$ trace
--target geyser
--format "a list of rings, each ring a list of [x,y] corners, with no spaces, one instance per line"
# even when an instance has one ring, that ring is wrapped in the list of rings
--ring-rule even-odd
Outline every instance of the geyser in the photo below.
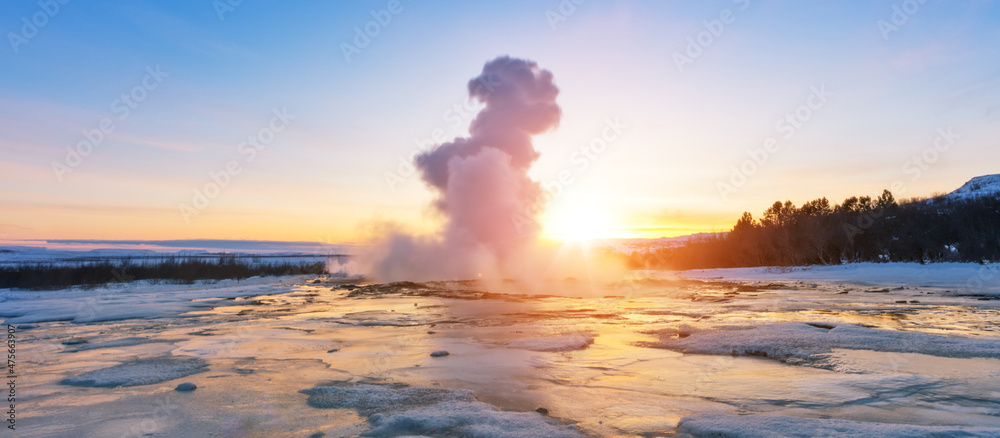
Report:
[[[415,163],[423,180],[437,195],[433,208],[442,215],[444,223],[439,233],[431,236],[417,236],[401,232],[391,232],[375,245],[372,262],[373,273],[382,281],[466,279],[488,276],[514,275],[530,263],[526,253],[533,247],[540,228],[536,216],[543,201],[541,186],[527,175],[528,171],[539,156],[532,143],[532,136],[557,127],[562,112],[555,101],[559,91],[549,71],[540,69],[531,61],[504,56],[485,63],[481,74],[468,82],[469,96],[485,105],[471,123],[468,137],[458,137],[418,156]]]

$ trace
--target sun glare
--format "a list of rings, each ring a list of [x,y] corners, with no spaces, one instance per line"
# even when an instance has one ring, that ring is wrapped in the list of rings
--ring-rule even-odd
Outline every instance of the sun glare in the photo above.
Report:
[[[554,208],[543,222],[543,236],[558,240],[578,242],[613,237],[618,237],[620,227],[615,226],[614,222],[607,213],[591,205],[570,205],[559,208]]]

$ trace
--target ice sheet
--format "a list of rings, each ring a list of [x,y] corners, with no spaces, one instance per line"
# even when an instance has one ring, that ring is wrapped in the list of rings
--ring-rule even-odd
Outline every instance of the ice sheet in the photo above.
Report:
[[[132,285],[123,290],[0,293],[6,299],[0,311],[45,321],[18,326],[18,356],[24,360],[19,407],[19,436],[282,436],[437,435],[433,426],[477,436],[523,431],[527,424],[564,433],[598,437],[647,437],[673,434],[681,418],[713,413],[750,418],[764,414],[791,419],[830,418],[854,422],[921,426],[1000,427],[1000,361],[994,354],[1000,335],[1000,301],[946,293],[944,288],[833,282],[762,278],[748,283],[687,280],[635,279],[581,286],[582,280],[548,282],[543,289],[560,289],[560,293],[504,295],[518,287],[514,282],[497,289],[473,282],[445,282],[417,290],[390,285],[350,287],[308,276],[203,285]],[[365,406],[356,392],[324,407],[312,407],[300,388],[382,388],[382,401],[372,391]],[[94,302],[93,316],[103,320],[105,305],[148,313],[148,317],[83,322],[89,318],[50,319]],[[166,382],[114,387],[72,387],[59,382],[74,378],[112,385],[161,381],[176,362],[196,359],[206,363],[176,372],[204,371]],[[133,367],[127,380],[111,381],[122,365],[168,359],[167,367]],[[686,342],[711,349],[710,354],[683,353],[662,348],[662,342]],[[405,387],[437,391],[439,398],[407,397]],[[173,387],[189,380],[198,390],[179,394]],[[741,346],[743,353],[733,357],[724,342]],[[391,400],[406,409],[380,408]],[[429,357],[437,350],[448,350],[447,357]],[[77,337],[89,343],[64,345]],[[788,352],[788,361],[771,358]],[[373,292],[351,296],[352,289]]]
[[[981,339],[876,329],[845,323],[809,323],[793,322],[752,326],[726,326],[707,328],[697,328],[685,325],[678,330],[668,329],[661,332],[664,339],[657,346],[685,353],[767,357],[794,364],[805,364],[822,367],[837,367],[828,361],[828,354],[835,349],[850,349],[902,353],[919,353],[942,357],[965,358],[979,357],[990,358],[1000,358],[1000,339],[995,338]]]
[[[842,437],[846,436],[880,438],[929,437],[941,438],[950,437],[986,438],[1000,436],[1000,428],[990,428],[951,426],[922,426],[829,419],[817,419],[775,415],[700,414],[683,418],[679,424],[678,435],[682,437],[725,437],[729,438],[784,437]]]
[[[291,282],[301,282],[316,276],[296,276],[292,277],[256,277],[241,281],[229,280],[191,285],[159,284],[144,282],[135,282],[90,289],[79,288],[56,291],[25,291],[0,289],[0,302],[4,303],[0,311],[1,323],[14,324],[60,321],[87,322],[98,322],[137,318],[154,318],[177,315],[197,309],[236,304],[233,298],[281,293],[288,289],[282,285]]]

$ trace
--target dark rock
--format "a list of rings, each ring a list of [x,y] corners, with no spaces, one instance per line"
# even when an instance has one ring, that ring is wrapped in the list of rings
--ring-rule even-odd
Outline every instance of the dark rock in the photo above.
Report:
[[[445,350],[438,350],[440,351],[435,351],[430,354],[431,357],[440,357],[447,356],[451,353]]]
[[[186,382],[178,385],[175,389],[177,391],[186,392],[190,391],[194,391],[197,387],[194,383]]]

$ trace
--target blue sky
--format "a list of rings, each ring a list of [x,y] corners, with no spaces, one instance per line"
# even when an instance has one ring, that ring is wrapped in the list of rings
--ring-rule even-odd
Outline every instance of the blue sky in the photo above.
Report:
[[[905,198],[952,190],[973,176],[1000,172],[1000,5],[989,2],[793,2],[789,1],[637,2],[624,1],[400,2],[400,11],[348,62],[342,49],[391,2],[264,2],[245,0],[220,16],[212,2],[68,2],[49,18],[41,2],[7,2],[0,6],[0,28],[7,37],[0,74],[0,238],[225,238],[356,241],[372,221],[395,220],[428,231],[437,223],[426,207],[431,196],[415,175],[388,185],[385,174],[399,174],[399,161],[438,128],[446,141],[465,132],[469,119],[448,111],[467,102],[465,84],[490,59],[503,54],[530,59],[554,74],[564,115],[559,129],[535,138],[542,155],[531,174],[545,184],[568,170],[572,178],[542,219],[549,232],[583,225],[596,235],[673,235],[728,228],[744,210],[757,214],[777,198],[799,203],[824,195],[837,202],[850,195],[874,194],[901,182]],[[783,137],[774,124],[808,101],[812,88],[822,86],[833,95],[736,188],[732,174],[769,138]],[[58,176],[52,167],[105,118],[114,120],[114,129],[70,172]],[[270,125],[275,109],[294,116],[252,162],[239,152],[240,142]],[[242,169],[205,207],[185,218],[182,209],[232,160]],[[680,71],[674,58],[728,10],[729,23]],[[113,102],[136,88],[157,67],[167,75],[122,119]],[[600,135],[608,120],[619,120],[624,133],[581,167],[579,151]],[[939,129],[950,128],[960,137],[916,175],[912,159],[932,148]],[[919,5],[886,39],[878,21],[892,22],[894,11]],[[26,43],[10,43],[38,13],[48,17]],[[723,196],[719,183],[735,188]]]

